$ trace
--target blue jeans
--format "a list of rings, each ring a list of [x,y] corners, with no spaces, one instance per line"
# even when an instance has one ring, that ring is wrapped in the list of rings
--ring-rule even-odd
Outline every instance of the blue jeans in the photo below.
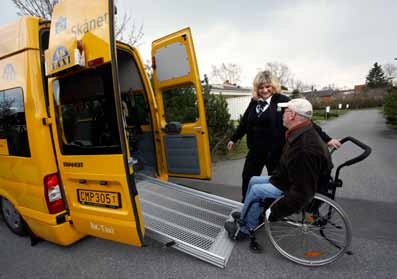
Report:
[[[241,217],[243,218],[247,210],[250,203],[254,202],[251,206],[244,220],[245,222],[245,226],[241,227],[241,232],[248,233],[249,229],[254,229],[258,224],[258,219],[260,214],[260,210],[259,202],[267,198],[273,198],[275,199],[281,196],[283,193],[281,190],[274,186],[269,182],[269,176],[253,176],[248,185],[247,191],[247,195],[245,200],[244,205],[241,211]]]

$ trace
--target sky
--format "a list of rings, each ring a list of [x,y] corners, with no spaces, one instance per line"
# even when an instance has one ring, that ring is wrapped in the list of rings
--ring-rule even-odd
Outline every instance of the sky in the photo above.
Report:
[[[241,67],[241,86],[250,86],[258,70],[263,69],[267,62],[279,62],[287,65],[295,78],[319,88],[333,84],[338,87],[352,88],[356,85],[365,83],[365,78],[375,61],[381,64],[390,63],[397,65],[397,38],[395,29],[397,13],[397,1],[389,0],[255,0],[248,1],[222,0],[179,1],[173,0],[145,0],[139,1],[117,0],[119,13],[128,12],[137,25],[143,25],[143,39],[138,47],[145,62],[150,59],[151,41],[186,27],[191,27],[201,78],[205,74],[210,76],[212,64],[218,66],[222,63],[234,63]],[[0,25],[17,19],[16,10],[10,0],[1,0]]]

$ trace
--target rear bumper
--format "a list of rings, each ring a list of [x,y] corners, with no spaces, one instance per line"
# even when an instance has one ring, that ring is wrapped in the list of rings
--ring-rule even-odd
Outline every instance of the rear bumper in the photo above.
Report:
[[[67,246],[77,241],[86,235],[79,232],[74,229],[73,225],[66,221],[58,225],[56,215],[53,215],[35,211],[25,208],[20,208],[20,212],[26,222],[31,230],[36,236],[40,238],[63,246]]]
[[[75,242],[84,237],[85,235],[80,233],[74,229],[72,225],[68,222],[63,223],[58,225],[49,225],[28,217],[25,220],[32,231],[37,237],[41,238],[59,245],[66,246],[70,245]]]

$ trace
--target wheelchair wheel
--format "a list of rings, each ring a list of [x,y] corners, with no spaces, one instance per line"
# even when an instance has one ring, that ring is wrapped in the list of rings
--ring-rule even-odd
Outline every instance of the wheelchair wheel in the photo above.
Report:
[[[266,220],[266,232],[273,246],[286,258],[296,263],[307,266],[322,266],[333,262],[346,252],[350,245],[352,236],[351,229],[351,223],[348,217],[341,207],[334,201],[320,194],[316,194],[313,200],[309,206],[297,213],[276,222],[270,222]],[[282,198],[278,198],[271,206],[277,203]]]

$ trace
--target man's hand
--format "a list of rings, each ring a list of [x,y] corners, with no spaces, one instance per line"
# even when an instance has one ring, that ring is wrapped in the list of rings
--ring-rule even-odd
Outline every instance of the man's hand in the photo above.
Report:
[[[232,150],[234,143],[233,141],[229,141],[227,144],[227,150],[230,151]]]
[[[339,140],[335,139],[332,139],[326,144],[330,147],[332,147],[336,149],[340,148],[342,144],[341,143]]]
[[[265,213],[266,219],[269,220],[269,217],[271,213],[271,209],[269,208],[268,208]]]

